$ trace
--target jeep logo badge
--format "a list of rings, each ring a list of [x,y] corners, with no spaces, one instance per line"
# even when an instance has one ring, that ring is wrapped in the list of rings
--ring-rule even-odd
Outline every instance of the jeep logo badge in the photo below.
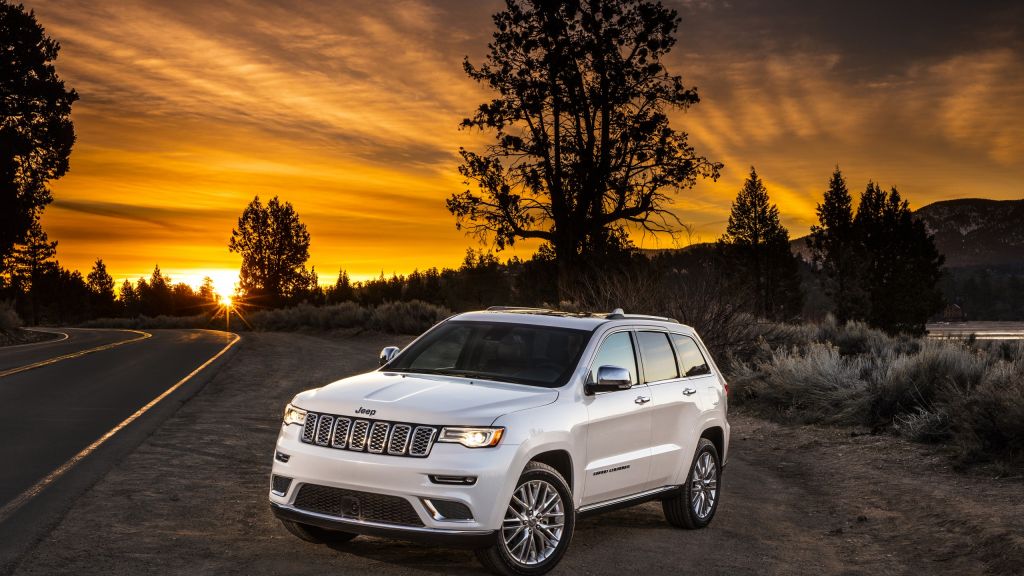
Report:
[[[376,410],[368,410],[362,407],[359,407],[355,412],[355,414],[364,414],[370,417],[374,416],[376,412]]]

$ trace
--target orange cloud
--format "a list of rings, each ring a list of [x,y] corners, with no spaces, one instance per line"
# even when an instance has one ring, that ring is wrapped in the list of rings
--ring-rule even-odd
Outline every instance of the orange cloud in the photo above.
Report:
[[[460,70],[464,54],[480,61],[500,2],[359,1],[346,3],[243,1],[166,3],[153,0],[100,3],[71,0],[29,1],[48,32],[63,44],[57,70],[82,96],[73,113],[78,135],[70,174],[53,185],[56,202],[45,211],[44,226],[57,241],[62,264],[84,270],[101,256],[118,279],[148,275],[156,262],[175,278],[197,283],[205,272],[224,278],[240,261],[225,248],[235,219],[252,196],[279,196],[293,203],[312,233],[312,263],[327,282],[344,266],[356,279],[432,266],[457,265],[473,241],[457,230],[442,201],[463,186],[456,171],[458,147],[482,148],[489,136],[458,131],[458,122],[489,96]],[[685,22],[670,67],[700,89],[703,103],[673,119],[704,155],[727,164],[721,180],[681,194],[674,205],[681,220],[693,226],[696,240],[715,240],[724,228],[730,203],[752,163],[758,168],[794,237],[806,233],[833,166],[840,162],[855,193],[871,178],[900,188],[916,207],[935,200],[963,196],[1020,197],[1024,96],[1019,79],[1024,73],[1020,51],[1013,46],[979,46],[881,68],[862,65],[857,45],[780,44],[770,26],[786,26],[787,11],[762,8],[754,27],[750,14],[721,3],[680,3]],[[635,237],[644,247],[672,245],[667,238]],[[739,24],[759,33],[740,43]],[[527,257],[533,246],[524,245],[515,253]],[[715,27],[737,26],[730,35]]]

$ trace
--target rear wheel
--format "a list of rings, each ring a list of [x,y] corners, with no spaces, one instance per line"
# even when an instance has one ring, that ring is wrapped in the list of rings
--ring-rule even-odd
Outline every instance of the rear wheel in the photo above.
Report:
[[[719,456],[713,443],[705,438],[700,438],[687,479],[678,496],[662,501],[663,511],[668,522],[677,527],[691,529],[704,528],[710,523],[717,509],[719,501],[719,489],[721,478],[721,466]]]
[[[357,536],[357,534],[326,529],[318,527],[286,520],[280,520],[285,528],[293,535],[305,541],[318,544],[343,543],[351,540]]]
[[[477,557],[484,566],[496,574],[534,576],[546,573],[556,565],[564,554],[573,534],[575,517],[570,489],[564,479],[553,467],[537,462],[530,462],[520,477],[506,510],[502,525],[493,546],[476,552]]]

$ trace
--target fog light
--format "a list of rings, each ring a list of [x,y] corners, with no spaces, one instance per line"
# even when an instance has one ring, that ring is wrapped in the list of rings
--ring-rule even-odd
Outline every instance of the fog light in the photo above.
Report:
[[[472,476],[462,476],[440,475],[429,475],[428,477],[432,483],[439,484],[470,485],[474,485],[478,477]]]
[[[292,479],[287,477],[276,475],[272,475],[272,491],[275,495],[282,496],[286,495],[292,481]]]
[[[423,499],[422,502],[434,520],[439,521],[468,521],[474,519],[470,510],[464,503],[449,500],[431,499]]]

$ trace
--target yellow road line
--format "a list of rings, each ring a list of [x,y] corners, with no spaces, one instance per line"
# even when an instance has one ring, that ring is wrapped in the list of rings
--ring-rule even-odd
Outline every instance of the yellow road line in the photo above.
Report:
[[[0,372],[0,378],[26,371],[49,365],[65,360],[83,356],[141,340],[150,338],[153,334],[135,330],[118,330],[139,334],[140,336],[132,339],[120,341],[56,357]]]
[[[67,472],[83,459],[88,456],[106,441],[118,432],[129,425],[158,403],[176,390],[201,371],[223,355],[241,339],[236,333],[231,335],[235,337],[219,352],[164,392],[134,413],[31,487],[26,490],[0,509],[0,525],[4,522],[22,506]]]

